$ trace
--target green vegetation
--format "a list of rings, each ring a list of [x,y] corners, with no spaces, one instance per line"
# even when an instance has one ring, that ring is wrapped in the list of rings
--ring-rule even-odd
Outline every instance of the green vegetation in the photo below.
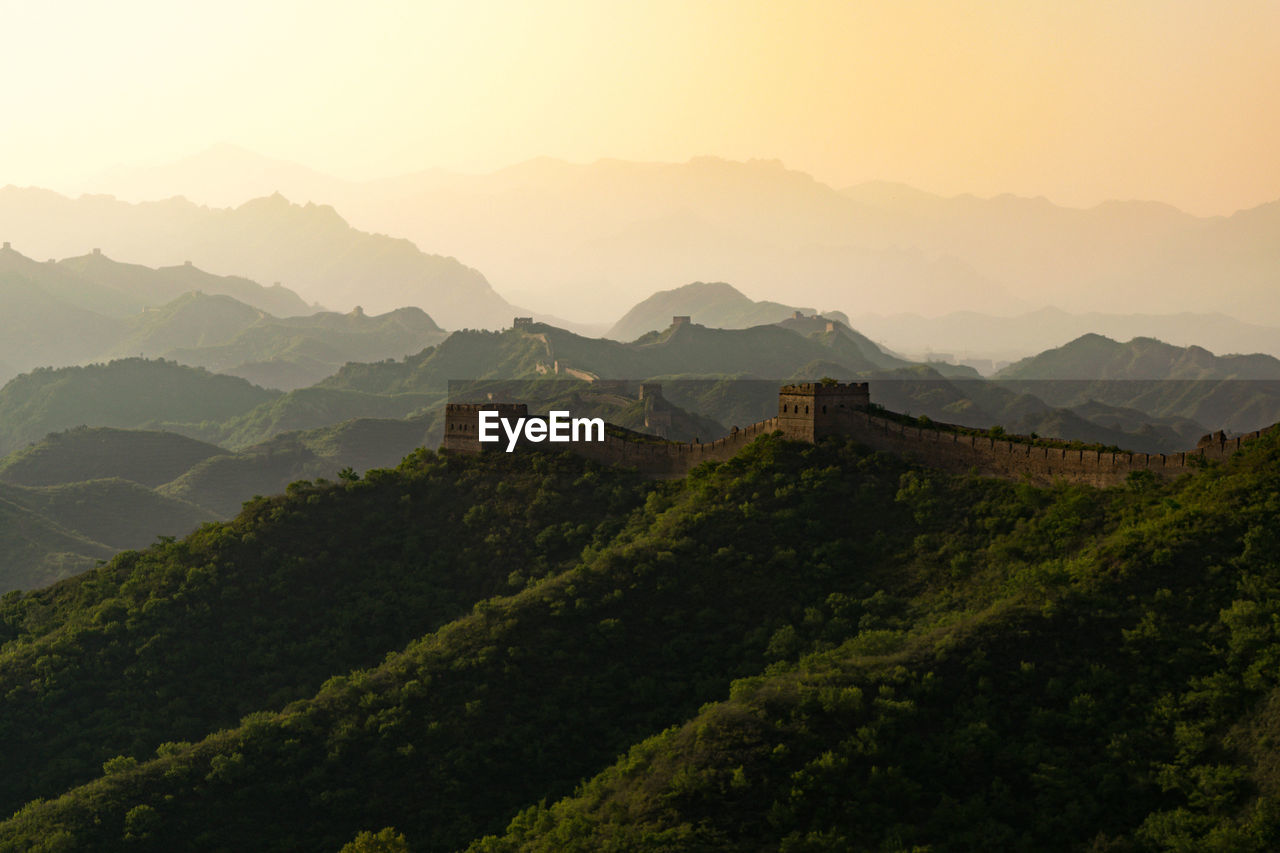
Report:
[[[236,452],[224,452],[202,461],[159,489],[162,494],[195,503],[212,511],[210,518],[234,516],[245,501],[255,495],[278,495],[292,482],[303,479],[331,478],[347,467],[354,472],[393,465],[414,449],[429,443],[424,436],[434,427],[437,417],[396,420],[364,418],[307,431],[284,433]]]
[[[353,474],[394,464],[428,440],[428,432],[438,432],[437,416],[401,420],[355,419],[311,430],[284,433],[238,451],[228,451],[174,433],[103,428],[80,428],[47,436],[45,440],[0,460],[0,499],[8,503],[0,565],[0,592],[41,586],[84,569],[122,549],[144,547],[160,535],[183,535],[204,522],[234,516],[251,496],[281,493],[294,480],[337,476],[345,468]]]
[[[650,483],[564,455],[532,453],[447,457],[420,450],[395,470],[291,487],[287,496],[252,502],[240,516],[31,594],[6,596],[0,608],[0,736],[6,744],[0,806],[22,809],[0,826],[0,847],[20,849],[292,849],[549,850],[1274,849],[1280,834],[1280,778],[1269,746],[1279,731],[1280,437],[1268,435],[1234,457],[1170,484],[1140,477],[1117,489],[1032,486],[931,472],[836,441],[807,447],[764,436],[726,464],[701,467],[683,481]]]
[[[44,440],[0,460],[0,481],[29,486],[57,485],[95,479],[121,478],[148,486],[157,486],[171,481],[201,461],[224,452],[221,448],[170,432],[79,427],[62,432],[49,434]]]
[[[221,376],[167,361],[132,358],[84,367],[42,368],[15,378],[0,389],[0,453],[6,453],[43,438],[49,433],[83,425],[128,428],[145,427],[167,421],[224,420],[239,415],[276,396],[277,392],[267,391],[235,377]]]

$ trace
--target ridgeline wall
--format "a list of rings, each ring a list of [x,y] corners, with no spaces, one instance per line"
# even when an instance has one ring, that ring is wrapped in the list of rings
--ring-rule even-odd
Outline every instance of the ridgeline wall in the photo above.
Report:
[[[1278,428],[1274,427],[1228,439],[1221,432],[1202,440],[1195,450],[1169,454],[1158,454],[1065,449],[962,433],[954,430],[908,425],[870,413],[862,413],[854,418],[853,438],[874,449],[896,453],[927,466],[958,472],[976,469],[978,473],[1045,484],[1060,479],[1100,486],[1120,484],[1133,472],[1146,470],[1162,477],[1171,477],[1203,465],[1206,460],[1224,459],[1238,450],[1243,444]]]
[[[1194,450],[1169,454],[1157,454],[1068,449],[967,433],[945,424],[932,427],[910,425],[863,410],[839,412],[838,427],[825,433],[845,435],[875,450],[894,453],[923,465],[957,473],[973,471],[984,475],[1028,481],[1044,485],[1059,479],[1102,487],[1123,483],[1133,471],[1149,471],[1160,477],[1172,477],[1203,465],[1207,461],[1227,458],[1247,442],[1278,429],[1280,425],[1229,439],[1220,432],[1204,438]],[[781,431],[787,438],[814,439],[795,435],[795,424],[783,417],[768,418],[709,443],[670,442],[610,425],[602,442],[576,442],[520,445],[551,450],[566,449],[601,463],[636,468],[643,474],[657,478],[680,477],[702,462],[727,460],[760,435]],[[500,407],[507,415],[525,414],[524,406],[450,404],[444,449],[460,452],[479,452],[482,448],[474,436],[477,410]],[[506,443],[489,448],[489,452],[501,452]]]

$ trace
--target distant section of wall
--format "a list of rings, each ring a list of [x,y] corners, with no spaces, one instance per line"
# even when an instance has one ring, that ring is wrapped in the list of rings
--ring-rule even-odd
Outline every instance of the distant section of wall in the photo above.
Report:
[[[517,447],[553,450],[569,450],[586,458],[605,464],[636,468],[643,474],[661,478],[682,476],[698,464],[709,460],[722,461],[730,458],[757,437],[779,430],[777,417],[740,429],[736,428],[728,435],[710,442],[672,442],[610,425],[602,442],[531,443],[522,440]],[[478,439],[478,413],[483,410],[497,410],[504,418],[528,417],[526,404],[487,404],[447,404],[443,449],[462,453],[505,452],[506,441],[482,445]]]

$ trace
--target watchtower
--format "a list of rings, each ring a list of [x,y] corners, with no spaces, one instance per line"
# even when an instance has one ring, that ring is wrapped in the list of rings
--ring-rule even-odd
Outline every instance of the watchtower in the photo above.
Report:
[[[691,322],[691,315],[673,315],[671,326],[676,326],[689,325]]]
[[[870,403],[868,383],[835,383],[810,382],[785,385],[779,390],[779,428],[787,439],[814,442],[826,436],[846,434],[852,430],[856,413],[866,410]]]
[[[513,320],[513,328],[519,329],[520,328],[530,328],[533,324],[533,317],[515,317]]]
[[[448,403],[446,406],[443,449],[466,453],[476,453],[485,448],[479,441],[479,423],[478,412],[483,411],[497,411],[502,418],[522,418],[528,416],[528,406],[522,403]],[[502,442],[496,442],[493,447],[502,446]]]

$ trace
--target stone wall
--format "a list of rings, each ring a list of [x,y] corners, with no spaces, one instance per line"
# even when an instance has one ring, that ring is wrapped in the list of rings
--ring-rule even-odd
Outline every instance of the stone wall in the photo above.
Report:
[[[1058,478],[1102,487],[1121,483],[1134,471],[1146,470],[1163,477],[1177,475],[1200,465],[1206,460],[1225,459],[1246,443],[1272,430],[1276,427],[1229,439],[1219,433],[1193,450],[1171,454],[1157,454],[1061,449],[1002,439],[962,434],[955,431],[907,425],[863,411],[848,434],[873,449],[897,453],[925,465],[955,472],[963,472],[974,469],[983,474],[1046,484]]]
[[[1122,483],[1134,471],[1149,471],[1160,477],[1175,476],[1211,460],[1227,458],[1245,443],[1278,427],[1228,439],[1222,432],[1204,438],[1194,450],[1171,454],[1156,454],[1063,449],[963,433],[942,423],[936,428],[908,425],[853,405],[867,394],[866,383],[820,388],[811,383],[782,387],[779,398],[779,416],[753,424],[709,443],[671,442],[610,426],[604,441],[531,445],[551,450],[566,449],[603,464],[633,467],[651,477],[680,477],[702,462],[727,460],[760,435],[779,431],[788,439],[812,442],[831,435],[848,436],[872,449],[894,453],[924,465],[958,473],[974,470],[981,474],[1046,484],[1060,479],[1103,487]],[[527,417],[527,407],[522,404],[448,404],[443,449],[478,453],[477,414],[482,409],[498,410],[505,417]],[[491,447],[500,453],[505,449],[505,441]]]

